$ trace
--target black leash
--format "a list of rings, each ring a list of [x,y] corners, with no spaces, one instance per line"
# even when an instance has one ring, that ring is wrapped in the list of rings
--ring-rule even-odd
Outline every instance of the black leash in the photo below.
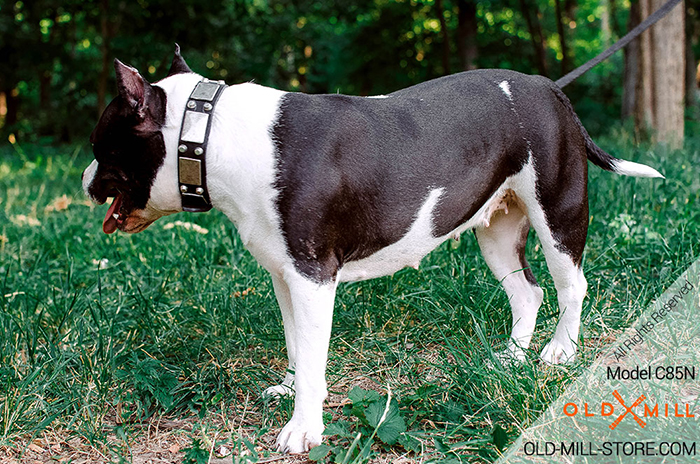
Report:
[[[556,81],[557,85],[562,88],[569,84],[598,64],[625,46],[647,29],[668,14],[682,0],[669,0],[669,1],[639,24],[609,48],[584,64],[575,69]]]

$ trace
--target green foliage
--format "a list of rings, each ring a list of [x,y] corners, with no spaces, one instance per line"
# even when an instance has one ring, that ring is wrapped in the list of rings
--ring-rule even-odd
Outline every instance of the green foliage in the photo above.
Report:
[[[16,134],[20,141],[49,139],[56,141],[85,140],[97,121],[99,108],[116,94],[111,60],[116,57],[138,68],[147,79],[153,82],[166,76],[176,41],[193,69],[209,78],[224,79],[231,83],[250,81],[283,89],[320,93],[381,94],[465,68],[456,40],[471,32],[475,49],[472,66],[483,68],[508,68],[527,73],[543,73],[553,78],[561,76],[561,54],[553,3],[545,0],[472,2],[443,0],[441,11],[434,0],[353,0],[341,2],[323,2],[314,0],[224,1],[172,0],[127,1],[36,0],[11,2],[0,7],[0,91],[7,100],[7,115],[0,117],[0,130]],[[626,30],[628,10],[618,2],[603,5],[597,1],[566,2],[565,32],[574,66],[595,56]],[[623,64],[622,57],[619,53],[584,76],[579,83],[567,89],[590,132],[599,134],[619,118]],[[540,69],[533,44],[542,43],[545,69]],[[462,10],[474,7],[474,20],[466,27]],[[542,41],[535,40],[528,17],[542,30]],[[696,9],[689,8],[688,23],[698,23]],[[604,31],[602,15],[606,14],[612,27]],[[441,18],[447,29],[442,31]]]
[[[497,423],[492,431],[492,436],[493,442],[496,447],[499,451],[504,451],[505,447],[508,442],[508,435],[506,431]]]
[[[246,464],[258,462],[259,458],[258,452],[256,450],[254,445],[246,437],[238,437],[235,441],[234,448],[233,464]]]
[[[136,416],[139,420],[149,417],[155,409],[170,411],[174,406],[174,394],[179,385],[175,368],[171,366],[165,366],[162,362],[146,356],[140,359],[136,353],[132,353],[126,360],[120,360],[121,367],[115,374],[116,380],[133,386],[134,387],[125,393],[122,401],[134,407]]]
[[[205,446],[200,438],[194,437],[190,446],[183,449],[184,454],[183,462],[187,464],[206,464],[209,462],[210,454],[209,450]]]
[[[332,446],[323,444],[313,449],[309,454],[309,459],[315,461],[325,460],[329,462],[342,463],[351,463],[365,462],[370,459],[373,453],[373,445],[385,447],[394,445],[401,446],[407,450],[417,451],[416,442],[406,431],[406,424],[399,410],[398,402],[389,396],[384,396],[373,390],[365,390],[359,387],[353,387],[348,394],[349,404],[344,406],[343,413],[347,419],[335,421],[326,427],[324,434],[336,443]]]
[[[398,403],[393,397],[387,406],[388,397],[380,396],[378,392],[370,390],[368,391],[358,387],[354,387],[348,394],[351,404],[345,406],[343,411],[346,416],[358,418],[361,425],[367,427],[371,430],[376,429],[376,433],[379,439],[384,443],[388,445],[393,445],[397,440],[400,434],[406,431],[405,423],[399,412]]]

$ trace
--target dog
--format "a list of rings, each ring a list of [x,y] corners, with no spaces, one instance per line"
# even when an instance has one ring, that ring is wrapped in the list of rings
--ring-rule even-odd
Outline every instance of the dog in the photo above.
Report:
[[[550,365],[575,360],[582,302],[588,287],[581,268],[588,223],[587,163],[627,176],[664,177],[652,167],[611,157],[592,141],[563,92],[550,79],[504,70],[477,70],[446,76],[382,96],[311,95],[281,91],[246,82],[225,88],[212,112],[205,154],[209,203],[233,221],[245,247],[269,273],[282,314],[289,364],[283,383],[266,389],[266,395],[295,395],[293,415],[276,438],[279,451],[298,454],[322,443],[322,404],[327,394],[325,372],[337,283],[387,276],[408,266],[418,268],[421,259],[444,241],[472,228],[488,267],[504,287],[512,308],[512,332],[502,359],[522,360],[530,343],[543,294],[524,256],[529,229],[534,227],[556,287],[560,315],[554,336],[539,356]],[[178,152],[184,114],[192,91],[204,78],[190,70],[177,47],[168,76],[155,84],[148,83],[137,70],[115,59],[118,94],[103,113],[90,138],[95,158],[83,173],[83,189],[99,205],[114,197],[103,223],[104,232],[139,233],[160,217],[182,211],[185,186],[179,184]]]

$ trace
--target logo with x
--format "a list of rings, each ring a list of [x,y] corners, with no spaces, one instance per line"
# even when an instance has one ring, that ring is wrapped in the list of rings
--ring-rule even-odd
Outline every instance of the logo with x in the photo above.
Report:
[[[617,390],[614,390],[613,395],[617,400],[621,404],[625,410],[614,422],[610,424],[609,428],[613,430],[617,427],[622,420],[627,414],[631,414],[637,423],[643,428],[644,428],[646,424],[640,417],[636,415],[633,409],[641,404],[646,399],[645,395],[642,395],[629,407],[625,404],[623,399]]]

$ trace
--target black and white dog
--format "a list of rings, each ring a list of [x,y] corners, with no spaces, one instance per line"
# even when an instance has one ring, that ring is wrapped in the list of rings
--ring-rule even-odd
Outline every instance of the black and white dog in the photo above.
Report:
[[[265,390],[270,395],[296,394],[293,416],[276,439],[279,450],[298,454],[322,442],[322,405],[327,393],[325,371],[337,282],[362,280],[389,275],[407,266],[417,267],[424,256],[444,241],[473,228],[487,264],[504,287],[512,307],[512,334],[504,356],[522,360],[531,340],[543,294],[525,260],[524,251],[530,226],[536,231],[557,290],[560,318],[553,338],[542,350],[541,359],[548,363],[570,362],[576,355],[582,302],[587,288],[581,262],[588,226],[587,161],[618,174],[646,177],[662,177],[654,168],[614,158],[596,146],[581,124],[565,94],[549,79],[505,70],[478,70],[443,77],[383,96],[367,97],[289,93],[249,83],[230,86],[223,91],[213,114],[206,156],[208,189],[212,205],[231,218],[248,250],[270,274],[283,319],[290,368],[283,383]],[[115,197],[103,225],[104,232],[140,232],[157,219],[182,210],[178,179],[178,143],[184,110],[192,90],[203,78],[191,71],[177,50],[168,77],[151,86],[136,70],[115,60],[119,93],[105,111],[91,137],[95,159],[83,174],[83,189],[98,204]]]

